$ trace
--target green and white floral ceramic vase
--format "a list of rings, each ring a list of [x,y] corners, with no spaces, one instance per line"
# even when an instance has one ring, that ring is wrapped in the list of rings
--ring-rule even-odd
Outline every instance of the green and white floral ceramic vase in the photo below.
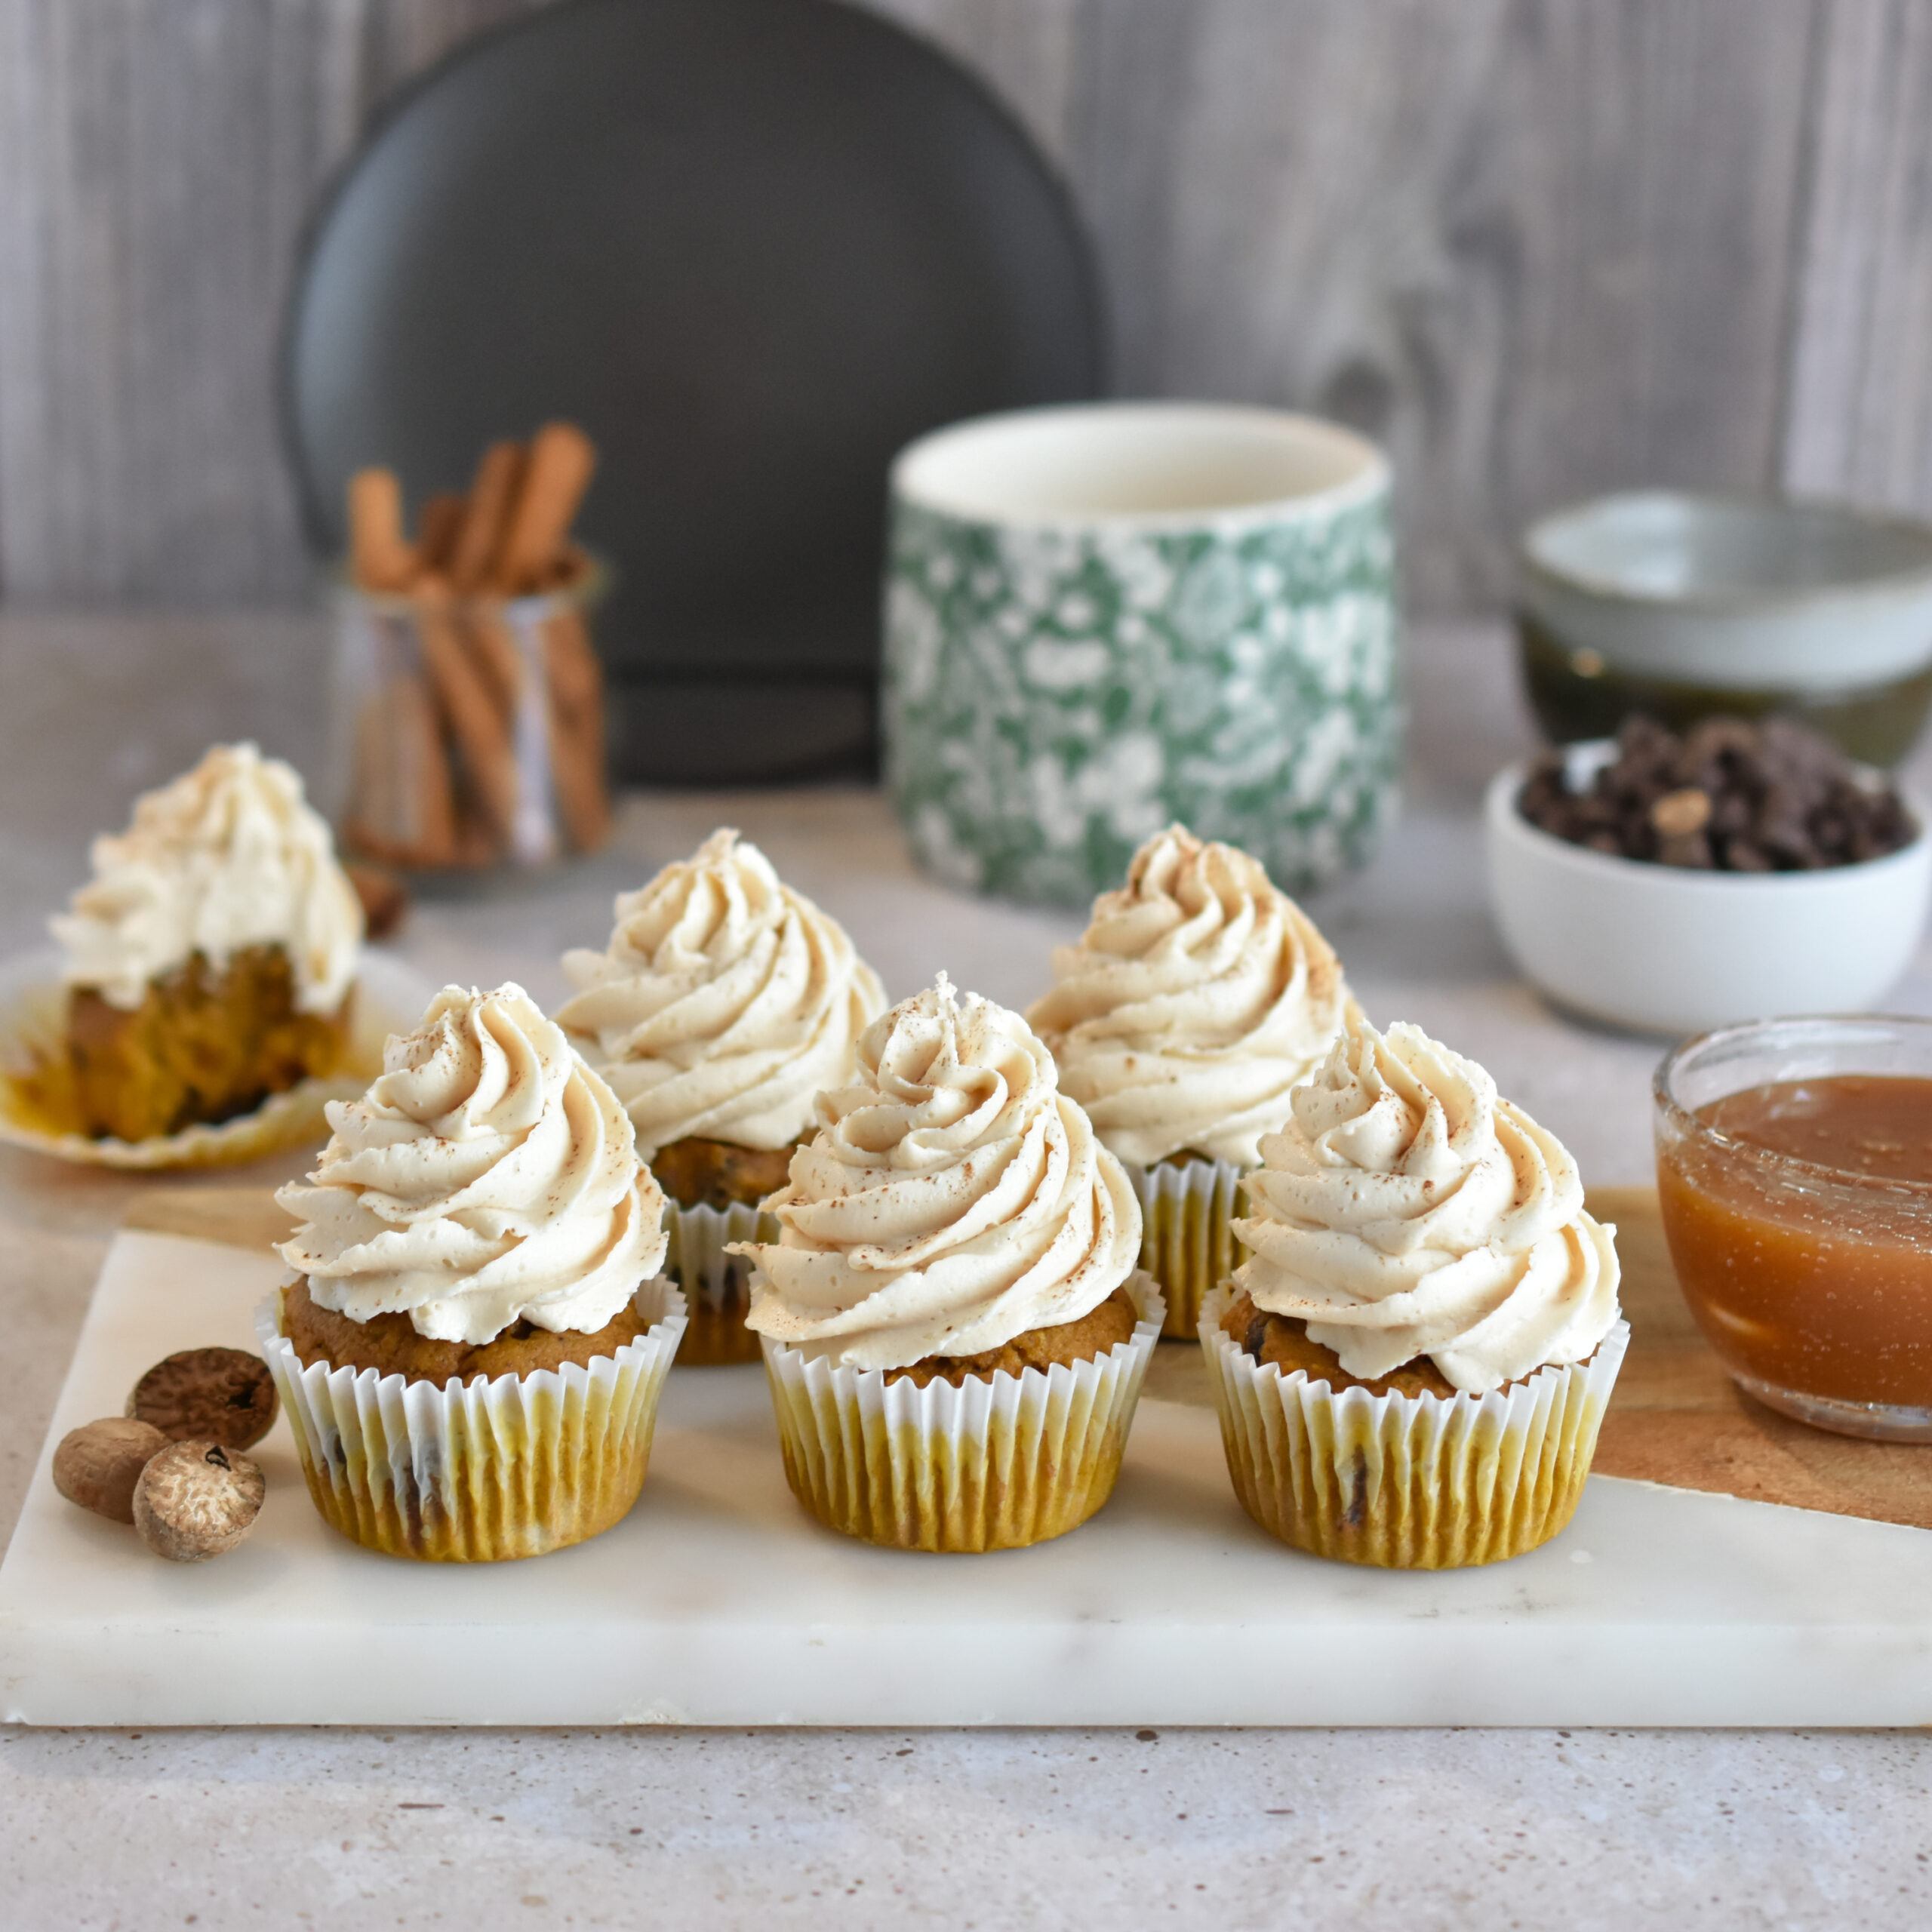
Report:
[[[1387,463],[1374,445],[1340,426],[1263,409],[1180,404],[1097,404],[1015,412],[953,426],[912,445],[894,463],[885,610],[884,733],[887,783],[921,863],[949,881],[1011,897],[1081,906],[1121,880],[1138,843],[1172,820],[1254,853],[1284,889],[1301,892],[1363,863],[1395,812],[1402,716]]]

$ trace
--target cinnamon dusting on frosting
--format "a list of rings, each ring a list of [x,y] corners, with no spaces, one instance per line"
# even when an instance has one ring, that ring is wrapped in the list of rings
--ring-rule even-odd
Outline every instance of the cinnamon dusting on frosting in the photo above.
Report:
[[[565,955],[563,968],[577,989],[555,1017],[627,1108],[645,1158],[676,1140],[697,1136],[768,1151],[788,1146],[811,1124],[814,1094],[850,1078],[856,1038],[886,1005],[883,988],[839,924],[780,881],[763,853],[733,829],[720,829],[691,860],[666,866],[644,888],[617,898],[614,931],[604,952],[577,949]]]
[[[1484,1392],[1549,1364],[1587,1358],[1617,1319],[1618,1264],[1613,1234],[1586,1213],[1577,1164],[1555,1137],[1506,1100],[1484,1070],[1404,1023],[1381,1034],[1357,1015],[1314,1077],[1294,1091],[1289,1124],[1262,1143],[1264,1165],[1244,1183],[1251,1212],[1233,1226],[1255,1255],[1233,1277],[1263,1311],[1304,1319],[1309,1338],[1334,1350],[1349,1374],[1372,1380],[1426,1355],[1459,1391]]]
[[[607,1325],[663,1260],[663,1194],[636,1154],[630,1122],[614,1096],[518,986],[507,984],[488,994],[450,986],[432,1001],[418,1031],[387,1041],[383,1072],[361,1099],[328,1106],[333,1136],[307,1186],[287,1185],[276,1198],[303,1223],[278,1250],[320,1306],[362,1321],[383,1313],[407,1313],[417,1334],[433,1340],[485,1344],[519,1319],[543,1329],[595,1333]]]
[[[1100,896],[1080,943],[1054,952],[1054,988],[1029,1008],[1027,1017],[1054,1052],[1064,1090],[1084,1106],[1103,1142],[1122,1158],[1147,1166],[1186,1150],[1251,1168],[1259,1161],[1260,1139],[1287,1119],[1289,1091],[1318,1063],[1353,1005],[1334,950],[1294,901],[1271,884],[1261,863],[1232,846],[1203,841],[1176,824],[1146,842],[1135,856],[1124,887]]]
[[[756,1262],[751,1328],[862,1369],[905,1367],[930,1355],[966,1356],[998,1348],[1022,1333],[1084,1317],[1124,1281],[1137,1266],[1141,1239],[1140,1209],[1118,1161],[1099,1143],[1082,1109],[1060,1091],[1053,1059],[1020,1016],[969,992],[958,1000],[943,974],[936,985],[877,1020],[860,1040],[856,1078],[817,1097],[818,1134],[792,1158],[790,1183],[764,1204],[782,1224],[780,1241],[738,1247]]]

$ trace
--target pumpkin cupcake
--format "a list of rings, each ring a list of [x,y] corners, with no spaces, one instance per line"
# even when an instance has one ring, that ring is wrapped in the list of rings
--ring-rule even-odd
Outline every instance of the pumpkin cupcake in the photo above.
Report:
[[[1282,1540],[1317,1554],[1381,1567],[1432,1568],[1488,1562],[1523,1553],[1561,1531],[1574,1512],[1629,1334],[1619,1315],[1614,1232],[1586,1214],[1577,1164],[1554,1137],[1505,1100],[1484,1069],[1404,1024],[1381,1035],[1357,1016],[1314,1078],[1294,1090],[1289,1124],[1263,1142],[1264,1165],[1245,1183],[1251,1211],[1235,1228],[1254,1256],[1207,1300],[1200,1321],[1232,1481],[1248,1513]]]
[[[1141,1242],[1138,1204],[1119,1164],[1098,1142],[1081,1109],[1059,1091],[1052,1059],[1020,1016],[969,993],[958,1003],[943,974],[935,986],[878,1019],[860,1041],[855,1078],[817,1099],[818,1134],[792,1158],[789,1183],[768,1201],[779,1238],[740,1250],[755,1263],[750,1326],[762,1337],[788,1479],[801,1503],[827,1525],[877,1544],[934,1551],[980,1551],[1038,1543],[1077,1526],[1110,1494],[1163,1309],[1157,1287],[1136,1267]]]
[[[856,1038],[886,1005],[883,987],[838,923],[780,881],[765,856],[734,830],[721,828],[691,859],[666,866],[641,889],[617,898],[614,928],[605,951],[571,950],[561,963],[576,990],[556,1019],[629,1112],[641,1152],[669,1196],[669,1269],[690,1299],[692,1319],[683,1359],[697,1364],[757,1361],[759,1343],[743,1325],[749,1302],[746,1269],[730,1251],[731,1243],[777,1237],[758,1203],[785,1184],[792,1152],[812,1124],[814,1094],[850,1078]]]
[[[307,1186],[286,1186],[276,1197],[302,1223],[278,1251],[294,1275],[257,1313],[257,1334],[291,1420],[312,1500],[332,1525],[371,1549],[434,1561],[481,1561],[539,1554],[593,1536],[622,1518],[637,1498],[648,1463],[657,1402],[684,1325],[682,1295],[658,1270],[665,1251],[661,1194],[636,1153],[628,1116],[518,986],[485,994],[451,986],[436,996],[417,1032],[388,1041],[383,1072],[360,1100],[331,1105],[333,1136]]]
[[[1192,1338],[1204,1295],[1233,1267],[1238,1254],[1232,1229],[1241,1176],[1259,1164],[1260,1140],[1287,1120],[1290,1090],[1320,1063],[1353,1006],[1336,954],[1294,901],[1273,886],[1260,863],[1235,847],[1201,841],[1177,823],[1149,840],[1134,856],[1124,887],[1100,896],[1081,942],[1053,953],[1054,988],[1026,1016],[1054,1054],[1063,1091],[1084,1106],[1102,1142],[1124,1162],[1143,1207],[1145,1230],[1141,1265],[1155,1276],[1167,1300],[1166,1336]]]
[[[94,841],[91,879],[50,924],[65,954],[65,1037],[29,1078],[40,1113],[57,1127],[94,1138],[138,1143],[236,1119],[306,1081],[337,1074],[351,1055],[351,1009],[364,928],[359,901],[335,858],[329,827],[305,802],[301,780],[291,768],[248,743],[213,747],[192,771],[138,799],[128,830]]]

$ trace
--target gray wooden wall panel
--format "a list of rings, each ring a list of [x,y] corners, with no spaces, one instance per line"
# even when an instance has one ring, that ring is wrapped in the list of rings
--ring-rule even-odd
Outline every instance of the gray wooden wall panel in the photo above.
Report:
[[[359,105],[352,63],[359,0],[0,0],[0,572],[24,598],[208,602],[300,595],[306,580],[287,492],[276,473],[269,379],[272,335],[294,235],[321,172],[353,140]]]
[[[1818,65],[1818,106],[1789,387],[1784,475],[1792,486],[1921,511],[1932,503],[1932,10],[1918,0],[1844,0],[1825,14]]]
[[[1252,398],[1337,414],[1384,438],[1398,459],[1410,593],[1419,610],[1483,608],[1505,594],[1511,534],[1527,515],[1588,489],[1647,480],[1825,490],[1932,512],[1932,10],[1921,0],[865,0],[950,49],[986,76],[1069,174],[1096,229],[1117,301],[1118,375],[1128,390]],[[267,399],[272,334],[301,214],[385,94],[469,32],[543,0],[0,0],[0,589],[21,602],[232,602],[298,598],[307,586]]]
[[[1567,3],[1224,0],[1178,12],[1155,0],[1096,8],[1077,162],[1118,285],[1137,290],[1123,343],[1127,386],[1256,398],[1337,414],[1388,441],[1398,461],[1412,595],[1437,608],[1491,601],[1506,583],[1509,534],[1526,514],[1579,491],[1650,478],[1703,483],[1767,479],[1773,466],[1810,20],[1805,0],[1752,0],[1752,57],[1739,58],[1744,0],[1577,0]]]

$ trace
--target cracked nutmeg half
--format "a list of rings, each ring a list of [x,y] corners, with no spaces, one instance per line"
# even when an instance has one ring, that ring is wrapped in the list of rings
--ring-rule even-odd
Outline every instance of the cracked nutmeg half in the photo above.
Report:
[[[245,1537],[259,1513],[266,1490],[263,1472],[251,1460],[212,1440],[198,1439],[171,1443],[149,1460],[134,1488],[134,1524],[147,1546],[169,1561],[191,1563],[224,1554]]]

